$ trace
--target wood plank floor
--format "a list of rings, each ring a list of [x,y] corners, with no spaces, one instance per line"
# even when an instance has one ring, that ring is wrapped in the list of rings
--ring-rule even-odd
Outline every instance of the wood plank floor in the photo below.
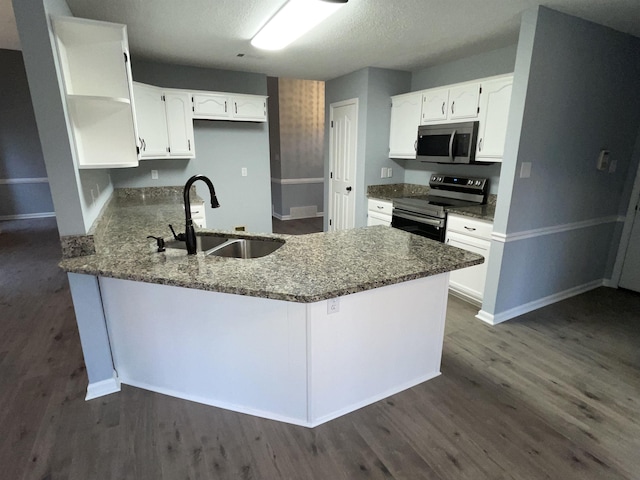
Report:
[[[108,479],[552,479],[640,479],[640,295],[631,292],[601,288],[491,328],[474,319],[475,308],[451,296],[440,377],[311,430],[188,402],[125,386],[121,393],[85,402],[86,376],[66,277],[56,266],[60,254],[54,221],[46,219],[2,223],[0,237],[0,478],[9,480]]]

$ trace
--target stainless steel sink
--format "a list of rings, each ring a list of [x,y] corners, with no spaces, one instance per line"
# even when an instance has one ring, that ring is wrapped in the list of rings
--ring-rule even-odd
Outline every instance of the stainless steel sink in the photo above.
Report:
[[[227,242],[205,253],[207,255],[231,258],[239,258],[246,259],[263,257],[272,253],[284,245],[284,241],[259,239],[232,239]]]
[[[216,236],[196,235],[196,242],[197,251],[204,252],[205,255],[209,255],[230,258],[239,258],[246,259],[263,257],[272,253],[285,244],[284,241],[275,239],[261,239],[257,238],[245,239],[232,238],[221,236]],[[166,242],[165,247],[186,250],[186,245],[184,241],[172,240]]]
[[[201,251],[206,252],[230,240],[228,237],[218,236],[212,236],[196,235],[196,241],[197,251]],[[170,240],[165,243],[165,248],[175,248],[179,249],[186,250],[186,244],[184,241],[174,240]]]

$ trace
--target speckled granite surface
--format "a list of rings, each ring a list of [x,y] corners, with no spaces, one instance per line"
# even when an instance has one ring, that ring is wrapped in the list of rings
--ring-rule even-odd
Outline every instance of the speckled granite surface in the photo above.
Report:
[[[376,198],[384,200],[391,200],[396,198],[425,195],[429,194],[430,188],[431,187],[422,185],[400,183],[402,184],[371,185],[367,186],[367,198]]]
[[[153,200],[130,196],[114,197],[95,232],[96,254],[62,260],[60,265],[65,271],[153,283],[304,303],[313,302],[441,273],[482,263],[481,256],[396,229],[380,226],[362,228],[344,231],[296,236],[269,234],[234,234],[230,236],[241,238],[267,237],[285,239],[285,245],[272,254],[262,258],[250,259],[221,258],[202,254],[187,256],[184,250],[172,249],[157,254],[154,240],[146,239],[147,235],[162,236],[170,240],[168,224],[173,223],[177,231],[184,231],[184,215],[181,201],[171,202],[165,198]],[[200,233],[211,235],[223,235],[220,231],[208,230]]]
[[[489,194],[487,204],[478,206],[470,207],[451,208],[447,210],[448,212],[466,216],[490,222],[494,221],[497,197],[497,195]]]

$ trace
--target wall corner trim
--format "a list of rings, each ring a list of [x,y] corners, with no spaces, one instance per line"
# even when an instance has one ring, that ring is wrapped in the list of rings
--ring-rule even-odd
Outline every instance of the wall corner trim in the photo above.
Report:
[[[121,389],[121,384],[116,372],[114,370],[112,378],[96,382],[90,383],[87,388],[87,393],[85,399],[87,401],[113,393],[119,392]]]

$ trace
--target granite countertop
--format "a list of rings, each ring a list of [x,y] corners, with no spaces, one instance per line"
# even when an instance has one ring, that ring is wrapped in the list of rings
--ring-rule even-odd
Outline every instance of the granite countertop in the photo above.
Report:
[[[428,195],[430,191],[430,186],[400,183],[402,184],[370,185],[367,188],[367,197],[390,201],[397,198]],[[456,207],[446,208],[447,212],[471,217],[490,222],[494,221],[497,196],[493,194],[488,194],[487,204],[469,207]]]
[[[206,256],[202,253],[189,256],[182,249],[169,249],[161,253],[156,252],[155,239],[146,239],[147,235],[162,236],[167,240],[172,239],[167,224],[172,223],[178,232],[184,230],[184,213],[181,200],[171,196],[148,198],[115,195],[100,218],[94,234],[95,253],[63,259],[60,265],[64,271],[160,284],[304,303],[314,302],[445,272],[482,263],[481,256],[396,229],[378,226],[341,231],[294,236],[289,235],[234,233],[203,229],[199,234],[216,236],[225,235],[240,238],[275,238],[284,240],[285,244],[275,252],[262,258],[241,259]]]

